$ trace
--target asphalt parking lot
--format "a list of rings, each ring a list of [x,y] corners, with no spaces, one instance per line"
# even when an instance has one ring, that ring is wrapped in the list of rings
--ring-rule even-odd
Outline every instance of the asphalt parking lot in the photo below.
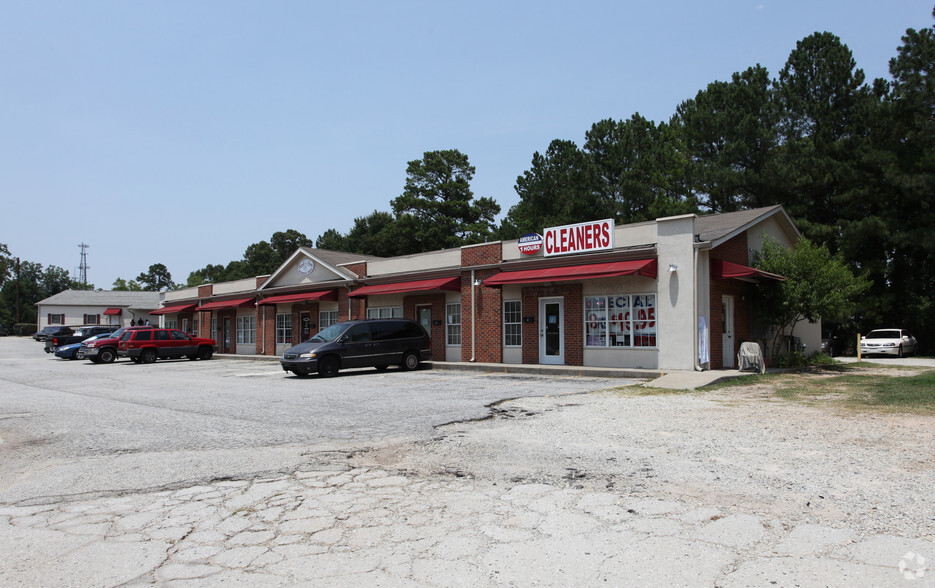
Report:
[[[171,360],[143,366],[123,360],[108,365],[62,360],[43,352],[40,344],[25,338],[0,338],[0,416],[3,427],[0,448],[0,502],[130,491],[268,472],[292,471],[318,453],[322,455],[433,437],[435,425],[489,417],[488,405],[508,398],[581,393],[623,384],[627,381],[592,378],[549,378],[423,370],[410,373],[392,369],[382,373],[372,369],[343,371],[337,378],[298,378],[282,370],[277,362],[219,360],[203,361]]]
[[[147,366],[124,363],[102,366],[51,359],[30,340],[0,339],[0,554],[0,584],[30,586],[318,586],[577,586],[933,586],[935,553],[935,429],[932,416],[843,412],[784,400],[757,386],[694,393],[621,388],[627,381],[427,371],[413,373],[362,371],[327,380],[288,377],[275,363],[227,360],[158,362]]]

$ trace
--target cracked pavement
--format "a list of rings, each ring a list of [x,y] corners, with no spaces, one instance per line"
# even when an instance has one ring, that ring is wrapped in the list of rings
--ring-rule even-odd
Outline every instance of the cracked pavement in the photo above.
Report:
[[[42,358],[9,359],[14,349],[0,348],[0,557],[0,584],[12,586],[320,586],[594,585],[743,586],[935,586],[935,514],[930,497],[935,483],[935,423],[931,417],[841,415],[736,391],[644,396],[604,391],[625,381],[420,373],[364,374],[327,381],[293,379],[248,361],[158,362],[145,371],[132,365],[87,366]]]

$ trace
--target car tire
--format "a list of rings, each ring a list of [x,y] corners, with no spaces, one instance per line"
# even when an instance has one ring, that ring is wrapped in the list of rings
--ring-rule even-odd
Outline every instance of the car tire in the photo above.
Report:
[[[377,369],[376,370],[381,372],[387,370],[389,366],[384,364],[385,365],[379,365],[373,366]]]
[[[292,373],[296,376],[300,378],[306,378],[310,376],[310,374],[309,373],[297,370],[292,370]]]
[[[144,349],[140,355],[140,362],[144,364],[148,364],[156,362],[157,356],[155,349]]]
[[[903,348],[901,344],[898,348],[897,353],[897,357],[899,358],[903,358],[904,356]]]
[[[106,364],[114,362],[116,358],[116,354],[113,350],[106,349],[101,350],[97,359],[99,363],[104,363]]]
[[[333,377],[337,375],[340,368],[337,358],[330,356],[322,359],[319,364],[318,372],[321,377]]]
[[[197,353],[195,354],[189,354],[186,356],[189,360],[193,361],[198,359],[198,357]]]
[[[209,347],[206,346],[199,348],[197,355],[198,359],[203,360],[210,360],[213,355],[213,350]]]
[[[420,361],[418,355],[414,352],[410,351],[403,356],[403,360],[401,364],[401,367],[403,370],[410,371],[417,369],[419,365]]]
[[[102,363],[101,359],[97,357],[91,357],[87,358],[93,363],[96,364]]]

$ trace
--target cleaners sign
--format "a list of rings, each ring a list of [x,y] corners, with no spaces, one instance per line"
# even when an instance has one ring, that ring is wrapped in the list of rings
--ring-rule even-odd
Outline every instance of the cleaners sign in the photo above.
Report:
[[[595,221],[544,229],[544,256],[553,256],[614,249],[614,230],[615,226],[613,218]]]

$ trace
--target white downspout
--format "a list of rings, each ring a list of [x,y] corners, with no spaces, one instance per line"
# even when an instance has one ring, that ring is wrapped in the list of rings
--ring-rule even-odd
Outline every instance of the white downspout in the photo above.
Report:
[[[476,300],[476,293],[475,270],[471,269],[471,328],[472,336],[471,341],[472,351],[472,355],[469,362],[476,362],[476,322],[475,318]]]
[[[693,346],[694,354],[693,363],[695,371],[704,371],[703,367],[699,362],[699,338],[701,334],[699,330],[698,301],[698,293],[699,289],[698,280],[698,267],[699,251],[697,247],[694,247],[693,278],[693,317],[695,334]]]

